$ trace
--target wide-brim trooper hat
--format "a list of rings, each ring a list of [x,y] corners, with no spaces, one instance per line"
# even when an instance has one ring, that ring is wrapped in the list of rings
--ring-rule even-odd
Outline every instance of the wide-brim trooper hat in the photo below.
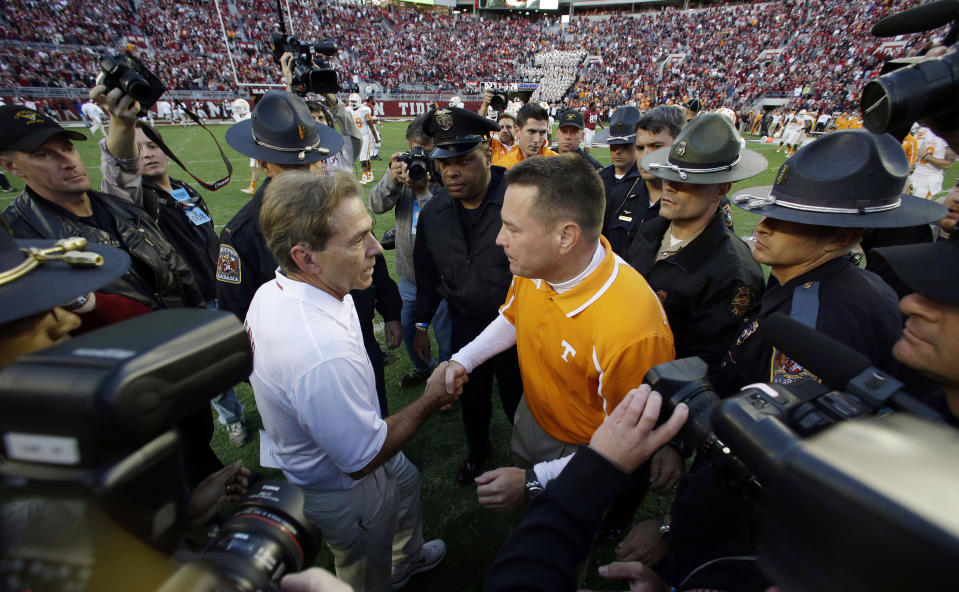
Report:
[[[321,123],[315,122],[304,100],[291,93],[273,90],[265,94],[256,105],[249,119],[238,122],[228,129],[225,136],[228,144],[238,152],[253,159],[281,165],[292,165],[309,164],[327,159],[341,151],[344,141],[342,136],[333,129]]]
[[[122,250],[98,244],[87,244],[86,239],[76,237],[58,240],[17,240],[4,231],[0,229],[0,324],[28,317],[68,303],[90,292],[103,287],[122,275],[130,267],[130,256]]]
[[[749,188],[738,192],[732,198],[733,203],[760,216],[811,225],[858,228],[890,228],[916,226],[936,221],[948,215],[946,208],[934,202],[902,193],[909,177],[909,164],[900,143],[889,134],[873,134],[867,130],[842,130],[822,137],[802,147],[779,168],[774,185]]]
[[[490,133],[499,131],[498,123],[471,111],[456,107],[445,107],[431,110],[425,115],[423,127],[425,134],[433,138],[434,146],[431,157],[435,159],[449,158],[470,153],[490,138]]]
[[[611,116],[609,122],[609,132],[607,144],[612,145],[634,144],[636,140],[636,127],[639,121],[641,115],[638,109],[632,106],[621,106]]]
[[[671,146],[646,155],[640,163],[643,169],[661,179],[692,184],[714,184],[744,180],[765,171],[768,166],[767,159],[755,151],[742,148],[741,138],[730,122],[724,117],[715,113],[707,113],[691,120],[681,131]]]

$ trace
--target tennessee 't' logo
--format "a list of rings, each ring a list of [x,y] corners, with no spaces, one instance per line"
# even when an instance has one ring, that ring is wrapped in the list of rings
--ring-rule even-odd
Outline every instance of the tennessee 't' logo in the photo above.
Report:
[[[568,357],[571,353],[574,358],[576,354],[575,350],[567,341],[563,340],[561,346],[565,349],[561,357],[563,361],[568,363],[569,360]]]

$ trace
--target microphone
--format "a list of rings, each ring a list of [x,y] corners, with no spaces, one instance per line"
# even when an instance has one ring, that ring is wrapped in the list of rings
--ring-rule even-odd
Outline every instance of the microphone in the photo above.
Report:
[[[890,405],[931,421],[942,421],[941,415],[913,398],[903,391],[903,383],[882,370],[875,368],[869,358],[860,352],[782,313],[774,313],[760,323],[759,334],[767,341],[818,377],[824,384],[833,389],[846,391],[861,397],[877,408]]]
[[[872,29],[872,34],[881,37],[897,36],[903,34],[922,32],[937,28],[950,23],[959,15],[959,0],[938,0],[936,1],[920,5],[902,12],[885,17],[875,24]]]

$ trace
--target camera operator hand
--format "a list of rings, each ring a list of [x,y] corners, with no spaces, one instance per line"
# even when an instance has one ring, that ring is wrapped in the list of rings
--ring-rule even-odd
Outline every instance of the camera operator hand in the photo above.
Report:
[[[246,493],[250,471],[242,465],[243,461],[239,460],[208,476],[197,485],[190,500],[187,512],[187,517],[191,526],[197,526],[203,524],[213,516],[223,504],[228,502],[233,503],[238,501]]]
[[[288,592],[352,592],[353,588],[349,585],[339,580],[332,573],[320,568],[311,568],[301,572],[290,574],[283,577],[280,583],[281,589]]]
[[[650,490],[660,495],[671,494],[674,487],[682,476],[685,470],[685,466],[682,458],[676,450],[669,446],[665,446],[654,454],[651,460],[650,479]]]
[[[635,562],[622,563],[616,562],[600,566],[597,573],[606,580],[628,580],[629,592],[667,592],[670,588],[655,572],[641,563]],[[582,589],[580,592],[589,592]]]
[[[107,92],[107,87],[103,85],[96,85],[90,92],[89,97],[96,103],[101,104],[111,117],[111,123],[107,136],[107,150],[115,157],[121,159],[132,159],[138,156],[135,139],[135,127],[140,106],[138,102],[117,87]]]
[[[649,565],[654,565],[668,552],[668,545],[659,533],[656,519],[649,519],[634,525],[624,539],[615,548],[616,558],[622,561],[640,561]]]
[[[292,85],[293,75],[291,63],[295,56],[290,52],[284,52],[280,58],[280,63],[283,76],[287,83],[287,91],[292,91]]]
[[[679,433],[688,417],[689,409],[683,402],[676,406],[672,416],[658,428],[655,428],[662,405],[662,396],[645,384],[630,391],[623,400],[596,431],[591,438],[590,446],[625,473],[630,474]]]

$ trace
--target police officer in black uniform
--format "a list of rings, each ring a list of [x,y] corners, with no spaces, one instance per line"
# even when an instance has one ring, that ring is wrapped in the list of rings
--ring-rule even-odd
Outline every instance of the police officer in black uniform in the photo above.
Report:
[[[771,266],[771,274],[757,312],[745,319],[725,361],[715,391],[724,397],[747,384],[763,381],[789,385],[817,378],[763,339],[756,331],[771,313],[781,312],[866,354],[875,366],[888,371],[898,368],[890,352],[902,331],[902,319],[894,291],[876,275],[852,265],[848,253],[858,241],[863,227],[886,228],[927,224],[945,215],[943,206],[901,193],[909,175],[909,165],[898,141],[888,134],[877,135],[860,129],[833,133],[803,147],[780,167],[774,185],[743,190],[733,196],[732,202],[763,217],[754,232],[756,260]],[[679,489],[668,529],[669,552],[657,568],[671,582],[679,582],[695,568],[720,557],[754,554],[756,508],[746,486],[722,469],[722,463],[699,460]],[[734,567],[709,587],[744,589],[744,582],[755,577],[754,570]]]
[[[415,351],[424,361],[430,359],[428,326],[442,297],[448,302],[452,329],[451,350],[455,352],[475,338],[496,317],[513,278],[503,249],[494,243],[501,226],[501,211],[506,187],[503,167],[491,166],[492,156],[488,135],[498,130],[497,123],[462,108],[446,107],[432,110],[426,116],[423,130],[434,139],[434,149],[431,155],[441,174],[445,187],[433,196],[420,214],[414,251],[414,262],[417,291]],[[490,451],[489,428],[492,413],[491,394],[493,376],[497,379],[501,402],[510,424],[522,393],[522,384],[516,349],[512,347],[487,361],[472,372],[460,398],[469,450],[467,460],[456,475],[459,483],[472,484]]]
[[[602,233],[608,240],[614,252],[623,254],[649,206],[648,197],[642,196],[645,186],[639,172],[634,145],[636,137],[636,126],[640,118],[640,110],[631,106],[624,106],[617,109],[610,118],[608,142],[612,163],[599,173],[604,184],[606,197],[606,208]]]
[[[677,358],[699,356],[715,374],[744,317],[757,307],[763,290],[764,277],[760,265],[754,260],[747,244],[726,227],[718,205],[733,183],[756,175],[767,169],[767,160],[754,151],[741,149],[739,134],[723,116],[707,114],[696,118],[680,132],[672,146],[647,154],[640,163],[644,171],[661,179],[663,190],[660,215],[643,225],[627,249],[624,259],[644,276],[661,300],[674,336]]]

